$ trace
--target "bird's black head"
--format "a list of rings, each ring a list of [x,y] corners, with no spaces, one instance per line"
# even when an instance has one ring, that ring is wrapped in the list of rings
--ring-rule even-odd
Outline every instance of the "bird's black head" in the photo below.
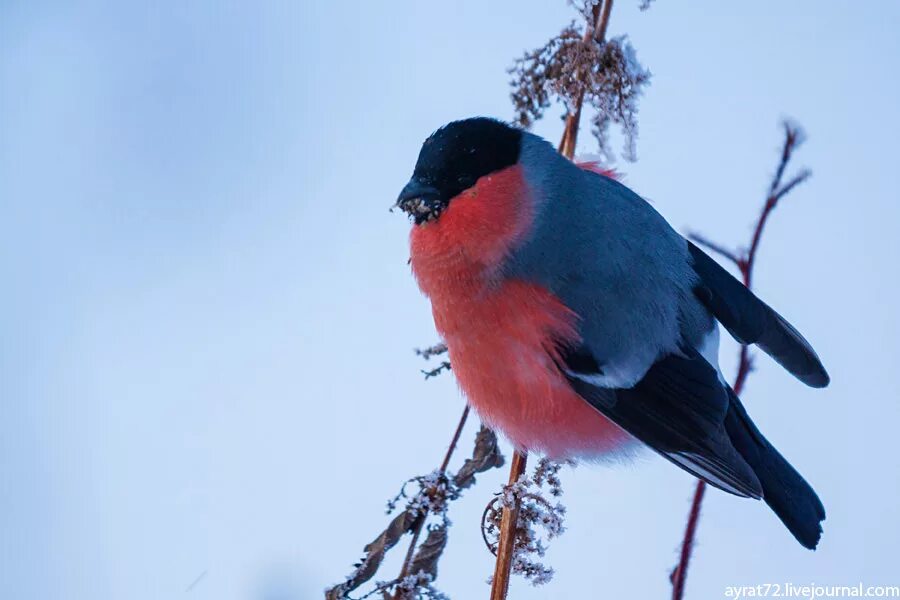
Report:
[[[454,197],[474,185],[479,178],[513,165],[518,162],[522,132],[497,120],[483,117],[478,117],[449,123],[432,134],[423,144],[412,177],[400,194],[396,204],[410,215],[418,225],[436,219]]]

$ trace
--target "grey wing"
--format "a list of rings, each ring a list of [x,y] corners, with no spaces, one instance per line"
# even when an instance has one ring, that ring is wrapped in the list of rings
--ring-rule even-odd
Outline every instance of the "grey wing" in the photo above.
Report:
[[[604,366],[603,384],[607,387],[631,387],[659,356],[675,351],[682,337],[693,344],[692,332],[708,331],[712,323],[708,311],[695,298],[692,291],[696,278],[691,266],[686,242],[653,207],[621,183],[598,174],[583,171],[562,158],[554,155],[561,164],[549,170],[537,163],[525,171],[532,177],[531,184],[538,191],[534,229],[528,238],[510,257],[505,267],[505,276],[538,284],[550,291],[580,318],[579,328],[583,342]]]

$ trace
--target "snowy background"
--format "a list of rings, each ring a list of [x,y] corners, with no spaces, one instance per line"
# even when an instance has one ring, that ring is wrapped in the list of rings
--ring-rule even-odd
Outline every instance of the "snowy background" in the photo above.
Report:
[[[164,598],[289,600],[321,597],[323,587],[341,580],[386,520],[382,507],[404,479],[437,466],[463,404],[451,376],[424,382],[411,349],[437,341],[428,308],[406,266],[407,221],[387,210],[410,173],[423,137],[448,120],[475,114],[512,117],[505,70],[523,50],[539,46],[577,15],[563,0],[427,2],[34,2],[0,1],[0,557],[0,596],[11,599],[136,600]],[[654,77],[641,104],[637,165],[620,164],[628,182],[676,225],[734,245],[747,239],[781,145],[780,117],[794,116],[810,134],[795,163],[813,168],[814,178],[788,197],[771,220],[759,258],[757,291],[812,339],[834,378],[825,392],[806,388],[762,356],[744,397],[760,427],[815,486],[829,510],[822,544],[815,554],[801,549],[764,505],[710,492],[688,583],[688,598],[721,598],[726,586],[772,582],[897,585],[900,459],[894,440],[900,413],[897,355],[900,169],[897,165],[900,3],[658,1],[642,14],[637,1],[619,0],[613,11],[609,34],[627,33]],[[665,598],[694,480],[648,454],[631,469],[583,466],[564,476],[569,529],[547,556],[558,577],[545,589],[514,581],[512,598]],[[455,599],[486,597],[491,564],[476,523],[506,471],[485,476],[450,512],[455,525],[437,584]],[[553,114],[535,129],[555,142],[562,126]],[[731,345],[723,348],[723,369],[733,365]],[[580,152],[593,151],[590,135],[581,135]],[[463,434],[466,453],[476,429]]]

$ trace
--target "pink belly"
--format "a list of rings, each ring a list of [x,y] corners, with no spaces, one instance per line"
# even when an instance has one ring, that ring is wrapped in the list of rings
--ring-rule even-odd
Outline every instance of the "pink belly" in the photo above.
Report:
[[[503,433],[517,448],[542,453],[554,459],[603,456],[630,443],[634,439],[604,417],[573,391],[555,363],[559,340],[577,341],[575,326],[577,318],[551,294],[536,286],[519,282],[507,282],[498,290],[464,302],[460,299],[453,303],[453,311],[442,314],[441,306],[434,304],[435,320],[448,345],[454,372],[470,403],[488,425]]]

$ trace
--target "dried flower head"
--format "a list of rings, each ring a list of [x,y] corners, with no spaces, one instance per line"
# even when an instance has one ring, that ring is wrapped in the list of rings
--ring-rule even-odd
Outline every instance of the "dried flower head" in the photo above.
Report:
[[[598,141],[600,151],[609,160],[613,159],[608,142],[608,134],[611,123],[619,124],[625,137],[624,157],[631,162],[636,160],[636,141],[638,130],[637,119],[637,102],[652,74],[638,62],[635,51],[624,35],[605,43],[598,58],[600,67],[598,69],[603,75],[590,81],[591,88],[585,97],[596,110],[592,123],[592,132]]]
[[[637,133],[637,102],[652,75],[637,60],[635,51],[625,36],[599,41],[592,34],[594,13],[592,4],[586,2],[581,9],[587,20],[584,27],[572,23],[542,47],[516,60],[509,73],[513,75],[511,96],[518,124],[526,128],[540,118],[553,100],[561,101],[569,114],[576,114],[583,102],[595,108],[592,131],[597,139],[600,153],[610,162],[614,157],[609,147],[609,124],[619,124],[625,137],[624,158],[630,161],[636,160],[635,144]]]

